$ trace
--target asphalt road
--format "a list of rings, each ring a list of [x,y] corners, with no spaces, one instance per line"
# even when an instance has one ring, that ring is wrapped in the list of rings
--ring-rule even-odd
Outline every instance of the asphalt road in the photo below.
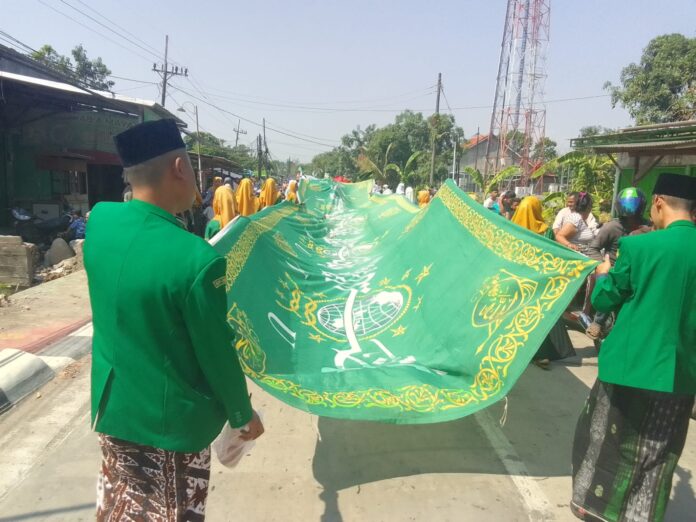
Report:
[[[347,422],[313,417],[282,404],[252,385],[255,406],[264,412],[267,433],[234,471],[214,463],[208,507],[208,521],[320,521],[324,522],[383,521],[574,521],[568,510],[570,490],[570,451],[576,419],[596,374],[596,358],[584,336],[572,335],[580,356],[544,371],[531,365],[509,395],[507,421],[501,428],[499,421],[504,407],[502,402],[483,412],[454,422],[421,426],[396,426],[373,423]],[[96,439],[89,426],[89,356],[68,367],[53,381],[0,418],[0,521],[74,521],[94,519],[95,479],[100,459]],[[696,510],[693,475],[696,470],[696,429],[693,425],[679,465],[667,517],[668,522],[693,521]]]

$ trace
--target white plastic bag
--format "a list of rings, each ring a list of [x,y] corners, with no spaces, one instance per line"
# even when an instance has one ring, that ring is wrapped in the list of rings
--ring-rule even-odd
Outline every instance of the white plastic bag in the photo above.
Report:
[[[240,438],[243,432],[248,430],[248,425],[238,428],[232,428],[227,421],[221,432],[213,442],[212,447],[220,463],[229,468],[234,468],[241,460],[244,455],[252,450],[255,444],[254,440],[246,441]],[[256,412],[260,419],[263,420],[261,412]]]

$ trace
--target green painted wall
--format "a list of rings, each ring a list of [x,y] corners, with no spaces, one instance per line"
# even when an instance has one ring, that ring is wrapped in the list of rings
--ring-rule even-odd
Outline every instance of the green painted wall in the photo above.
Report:
[[[668,172],[685,175],[696,175],[696,165],[692,166],[663,166],[661,165],[652,169],[637,183],[637,187],[641,189],[646,195],[649,201],[652,197],[652,190],[658,177],[661,173]],[[634,186],[633,181],[633,177],[634,169],[622,169],[619,185],[619,191],[630,186]]]

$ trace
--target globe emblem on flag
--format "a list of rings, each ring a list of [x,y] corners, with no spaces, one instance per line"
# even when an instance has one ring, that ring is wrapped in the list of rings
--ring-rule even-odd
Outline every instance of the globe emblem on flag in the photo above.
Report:
[[[382,290],[375,294],[356,299],[351,311],[354,331],[358,338],[363,338],[371,335],[386,328],[399,317],[405,303],[404,295],[398,291]],[[325,305],[318,310],[317,317],[319,324],[327,331],[334,335],[342,337],[346,335],[344,323],[345,309],[345,301]]]

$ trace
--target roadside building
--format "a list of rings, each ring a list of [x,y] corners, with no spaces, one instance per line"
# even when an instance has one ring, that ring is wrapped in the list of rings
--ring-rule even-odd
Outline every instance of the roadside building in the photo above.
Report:
[[[650,199],[652,195],[652,189],[658,176],[664,172],[671,172],[683,175],[696,176],[696,120],[676,122],[627,128],[614,133],[571,140],[571,147],[580,150],[589,150],[599,154],[606,154],[615,165],[614,200],[617,193],[624,188],[634,186],[641,188]]]
[[[112,141],[112,136],[140,122],[164,118],[174,118],[182,129],[186,127],[185,123],[155,102],[89,89],[41,64],[9,48],[0,46],[0,225],[8,225],[10,217],[8,208],[20,206],[45,219],[56,217],[69,208],[86,211],[99,201],[120,201],[123,191],[122,168]]]

